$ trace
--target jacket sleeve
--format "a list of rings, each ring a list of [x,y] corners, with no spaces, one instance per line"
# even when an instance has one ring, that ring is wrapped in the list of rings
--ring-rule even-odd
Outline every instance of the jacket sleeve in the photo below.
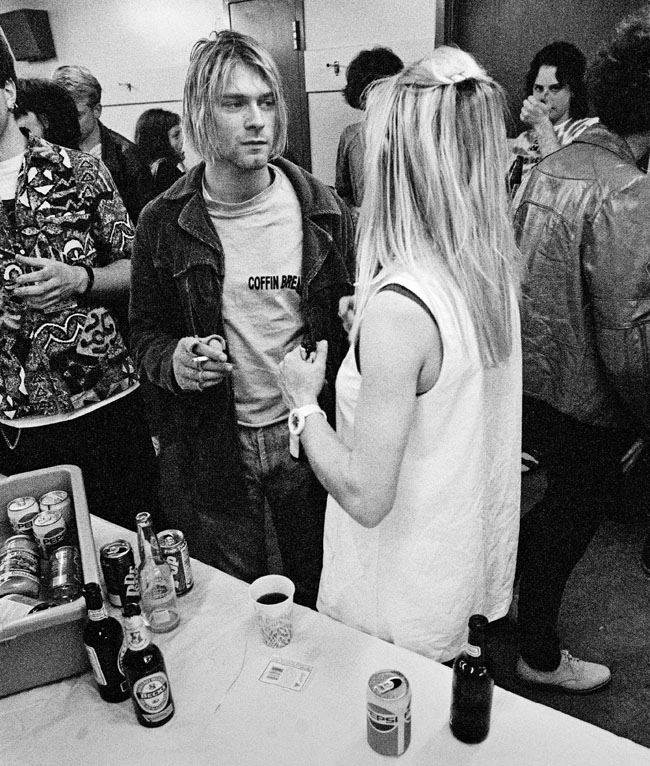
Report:
[[[133,252],[129,317],[131,340],[131,350],[139,373],[155,384],[174,393],[178,392],[172,365],[172,357],[181,334],[178,316],[179,302],[172,276],[156,265],[159,261],[160,255],[158,251],[164,238],[163,229],[154,211],[149,205],[143,212],[137,230]]]
[[[637,177],[623,189],[606,198],[594,217],[583,248],[583,272],[588,283],[593,302],[593,315],[598,347],[608,378],[632,417],[650,431],[650,184],[646,177]]]

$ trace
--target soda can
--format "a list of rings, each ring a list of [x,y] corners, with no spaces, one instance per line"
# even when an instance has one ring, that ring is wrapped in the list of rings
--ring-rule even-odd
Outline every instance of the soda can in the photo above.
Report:
[[[61,546],[51,553],[49,559],[49,598],[60,604],[73,601],[82,595],[83,579],[80,552],[76,546]]]
[[[398,756],[404,753],[410,744],[411,734],[411,691],[409,683],[404,674],[394,670],[381,670],[370,676],[367,691],[367,736],[369,745],[379,754],[389,756]]]
[[[128,601],[135,602],[140,601],[140,590],[133,550],[129,542],[123,539],[118,539],[102,546],[100,550],[100,561],[105,580],[110,603],[118,607],[123,607]]]
[[[73,514],[72,503],[68,493],[64,490],[53,490],[42,495],[39,499],[39,506],[41,511],[50,510],[56,510],[60,512],[67,527],[71,529],[74,521]]]
[[[169,529],[160,532],[157,536],[163,556],[169,565],[172,572],[176,594],[181,595],[188,592],[193,586],[193,582],[188,545],[181,530]]]
[[[35,498],[31,496],[21,496],[10,501],[7,505],[7,516],[14,531],[19,534],[28,534],[32,533],[33,520],[40,512],[39,506]]]
[[[48,553],[63,542],[66,532],[66,526],[61,513],[57,510],[43,510],[33,519],[33,535],[44,554]]]

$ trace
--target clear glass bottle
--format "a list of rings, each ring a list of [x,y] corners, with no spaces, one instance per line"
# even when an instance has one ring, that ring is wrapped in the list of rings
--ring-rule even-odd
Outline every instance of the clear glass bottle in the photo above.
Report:
[[[488,667],[485,649],[485,633],[489,621],[482,615],[472,615],[469,620],[469,631],[468,642],[455,659],[453,669],[452,695],[450,719],[450,725],[452,732],[457,739],[467,743],[477,743],[483,741],[489,733],[494,682]]]
[[[150,513],[143,512],[136,515],[139,555],[139,576],[142,610],[151,630],[158,633],[171,631],[180,623],[180,616],[171,568],[162,555]]]
[[[123,609],[127,647],[122,659],[122,668],[127,679],[135,712],[139,723],[148,728],[162,726],[174,716],[175,708],[163,655],[157,645],[152,642],[148,629],[144,622],[139,604],[128,602]]]

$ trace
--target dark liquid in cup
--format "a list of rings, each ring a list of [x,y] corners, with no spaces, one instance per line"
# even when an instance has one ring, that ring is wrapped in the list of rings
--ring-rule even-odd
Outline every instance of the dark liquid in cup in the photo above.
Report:
[[[286,594],[278,592],[273,592],[264,594],[257,599],[257,602],[262,604],[269,605],[276,604],[280,603],[284,601],[288,598]]]

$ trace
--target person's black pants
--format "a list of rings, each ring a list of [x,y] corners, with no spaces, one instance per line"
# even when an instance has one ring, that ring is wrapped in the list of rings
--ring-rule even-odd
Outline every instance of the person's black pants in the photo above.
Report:
[[[0,473],[10,475],[65,464],[75,465],[81,468],[89,512],[132,530],[136,530],[135,515],[142,511],[151,511],[154,524],[158,523],[159,499],[159,482],[158,465],[143,410],[140,392],[138,390],[75,419],[41,427],[17,429],[1,426],[0,443]],[[11,449],[7,443],[14,445],[16,449]]]
[[[552,671],[558,667],[560,660],[560,644],[556,629],[564,589],[572,571],[583,555],[602,521],[609,517],[619,498],[623,503],[623,478],[619,460],[634,441],[634,435],[626,431],[618,431],[587,425],[563,414],[543,402],[526,397],[524,403],[524,428],[543,452],[547,475],[547,489],[542,500],[523,516],[520,529],[517,571],[519,578],[518,618],[521,656],[531,667],[541,671]]]

